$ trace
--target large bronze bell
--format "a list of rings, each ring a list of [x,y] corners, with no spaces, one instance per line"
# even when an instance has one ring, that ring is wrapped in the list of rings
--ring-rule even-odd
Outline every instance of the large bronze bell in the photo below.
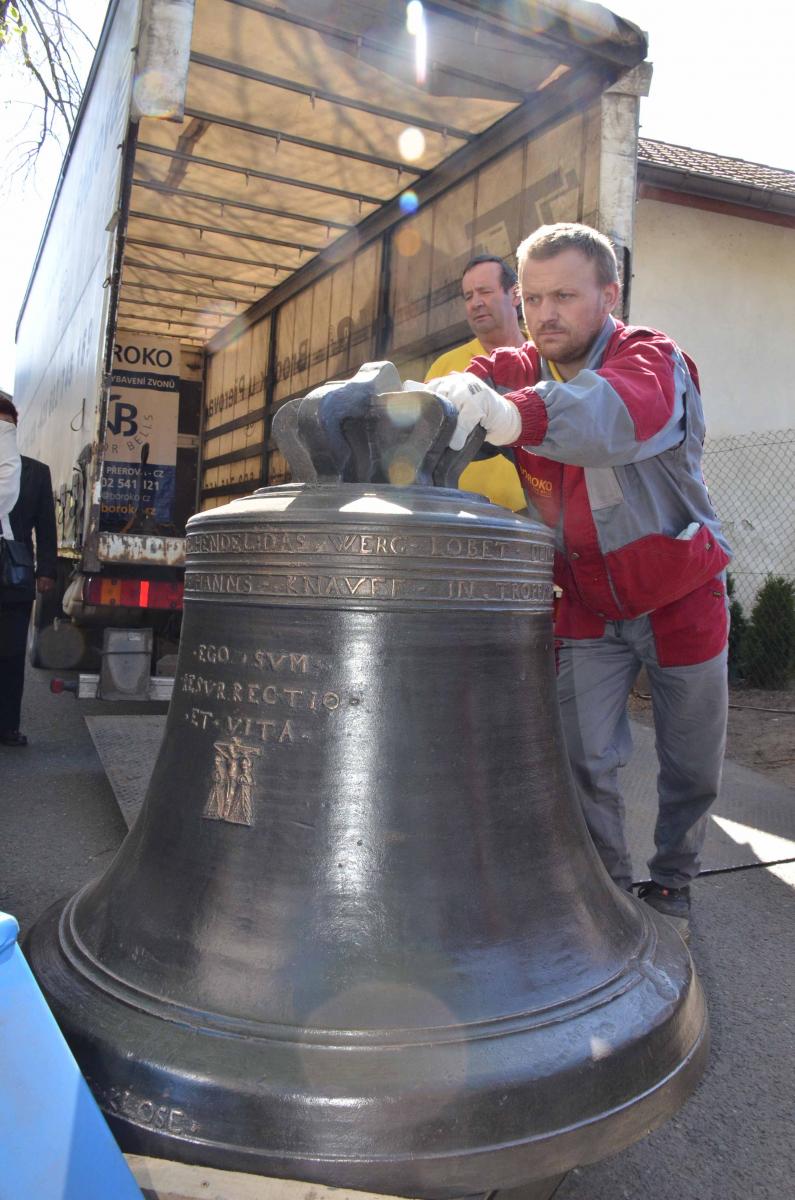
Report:
[[[551,617],[551,540],[543,528],[451,486],[469,455],[445,450],[456,418],[444,402],[420,393],[374,394],[384,372],[346,389],[330,387],[281,409],[277,433],[294,469],[308,482],[269,488],[190,520],[184,629],[166,734],[140,817],[105,875],[40,920],[28,947],[39,980],[123,1148],[198,1163],[397,1194],[454,1197],[556,1176],[625,1147],[672,1115],[704,1070],[708,1031],[703,997],[686,947],[669,923],[613,886],[592,847],[571,788],[556,706]]]

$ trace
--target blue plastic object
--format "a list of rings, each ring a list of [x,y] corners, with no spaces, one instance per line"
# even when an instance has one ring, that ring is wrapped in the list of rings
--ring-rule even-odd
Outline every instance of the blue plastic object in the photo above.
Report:
[[[144,1200],[141,1193],[17,945],[18,924],[14,917],[0,912],[0,1200]]]

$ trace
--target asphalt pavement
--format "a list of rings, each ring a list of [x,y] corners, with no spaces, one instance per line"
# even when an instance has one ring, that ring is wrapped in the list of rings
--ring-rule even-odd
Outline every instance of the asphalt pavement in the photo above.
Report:
[[[556,1193],[556,1200],[780,1200],[795,1194],[795,1026],[793,990],[795,948],[795,863],[774,866],[754,865],[701,878],[695,886],[691,950],[708,999],[712,1032],[711,1064],[694,1096],[667,1125],[618,1156],[570,1173]],[[49,673],[29,670],[23,717],[30,744],[25,750],[0,747],[0,908],[18,917],[23,933],[47,906],[77,889],[107,866],[126,833],[126,825],[83,718],[101,714],[150,716],[166,712],[166,704],[105,704],[49,694]],[[744,825],[754,846],[769,832],[784,849],[795,840],[795,791],[790,814],[778,795],[774,829],[764,829],[772,808],[761,805],[755,827],[746,813]],[[765,796],[765,779],[746,771],[742,786]]]

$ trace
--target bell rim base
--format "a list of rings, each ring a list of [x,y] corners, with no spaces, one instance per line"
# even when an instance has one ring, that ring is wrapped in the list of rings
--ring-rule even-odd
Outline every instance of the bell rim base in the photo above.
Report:
[[[321,1150],[264,1150],[262,1146],[226,1140],[221,1136],[201,1137],[195,1129],[165,1133],[114,1109],[114,1096],[143,1095],[156,1092],[146,1087],[148,1069],[162,1089],[158,1098],[173,1093],[179,1101],[180,1083],[190,1080],[191,1058],[161,1053],[162,1062],[145,1062],[139,1048],[162,1035],[169,1023],[123,1005],[112,995],[101,992],[91,980],[76,974],[52,928],[57,932],[64,906],[62,902],[45,913],[28,935],[27,950],[41,987],[123,1149],[195,1164],[350,1188],[425,1196],[429,1200],[451,1200],[466,1193],[518,1185],[593,1162],[624,1149],[663,1123],[683,1104],[704,1072],[709,1044],[708,1017],[701,988],[694,972],[678,996],[677,1015],[693,1036],[683,1045],[673,1068],[642,1091],[624,1098],[619,1105],[556,1128],[485,1145],[448,1147],[432,1153],[417,1147],[405,1152],[397,1147],[378,1157],[354,1153],[328,1154]],[[108,1027],[119,1022],[119,1010],[143,1036],[128,1036],[126,1053],[122,1039],[109,1043],[90,1023],[100,1015]],[[234,1094],[223,1078],[213,1080],[215,1106],[234,1101]],[[275,1086],[261,1100],[262,1111],[277,1110],[283,1098]],[[204,1043],[207,1039],[176,1023],[170,1027],[178,1044],[181,1037]],[[64,990],[51,986],[53,951],[59,956]],[[664,923],[654,921],[689,959],[688,953],[678,935]],[[81,1000],[80,1006],[63,1002],[69,986]],[[105,1078],[92,1077],[92,1062],[98,1066]],[[542,1079],[523,1086],[542,1091]],[[70,1015],[79,1010],[80,1026]],[[656,981],[647,979],[653,993]],[[264,1118],[257,1128],[268,1128]],[[285,1083],[274,1074],[276,1085]],[[138,1057],[132,1048],[138,1040]]]
[[[522,1186],[591,1165],[623,1151],[655,1131],[687,1102],[704,1075],[710,1050],[710,1027],[706,1020],[690,1052],[668,1076],[642,1095],[588,1121],[525,1140],[432,1155],[410,1154],[378,1158],[345,1159],[322,1155],[285,1157],[283,1153],[266,1154],[260,1148],[245,1150],[231,1144],[164,1137],[136,1123],[105,1112],[106,1119],[126,1153],[144,1153],[197,1165],[237,1171],[265,1177],[292,1179],[306,1183],[377,1192],[423,1200],[459,1200],[463,1195]],[[517,1167],[507,1172],[505,1159],[520,1158],[531,1152],[534,1158],[532,1173]],[[678,1097],[649,1117],[643,1116],[648,1106],[676,1089]],[[634,1121],[606,1140],[604,1133],[629,1111]],[[406,1178],[398,1179],[393,1172],[409,1172],[414,1182],[407,1188]],[[457,1168],[455,1185],[449,1186],[451,1164]],[[379,1174],[378,1168],[389,1170],[390,1174]]]

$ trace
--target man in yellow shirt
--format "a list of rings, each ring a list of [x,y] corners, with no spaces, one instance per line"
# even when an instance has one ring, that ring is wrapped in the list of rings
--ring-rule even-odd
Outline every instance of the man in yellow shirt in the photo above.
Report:
[[[426,381],[457,371],[465,371],[474,356],[485,355],[503,346],[520,347],[527,340],[519,325],[516,289],[517,276],[499,256],[478,255],[467,264],[462,275],[462,289],[467,321],[474,336],[472,340],[438,357],[427,371]],[[512,459],[500,453],[474,461],[462,474],[458,485],[463,489],[486,495],[489,499],[514,511],[525,510],[526,500]]]

